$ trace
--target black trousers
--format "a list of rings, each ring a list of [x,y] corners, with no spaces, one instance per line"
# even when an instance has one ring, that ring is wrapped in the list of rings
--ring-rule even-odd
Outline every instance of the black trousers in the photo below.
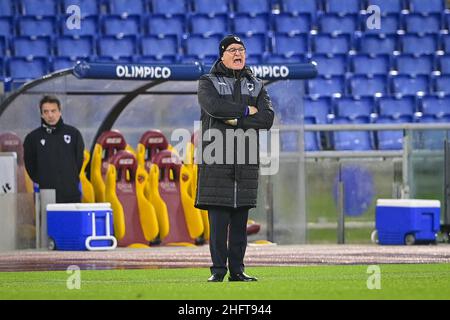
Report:
[[[214,207],[208,209],[210,228],[210,250],[212,261],[211,273],[216,273],[222,275],[227,274],[227,260],[230,273],[237,273],[244,272],[244,264],[243,262],[247,245],[247,223],[249,210],[246,208]]]

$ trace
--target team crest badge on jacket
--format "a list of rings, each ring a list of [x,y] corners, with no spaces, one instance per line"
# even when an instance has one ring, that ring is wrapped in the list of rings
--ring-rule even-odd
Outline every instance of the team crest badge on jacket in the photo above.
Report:
[[[68,145],[71,141],[71,136],[69,135],[64,135],[64,140]]]

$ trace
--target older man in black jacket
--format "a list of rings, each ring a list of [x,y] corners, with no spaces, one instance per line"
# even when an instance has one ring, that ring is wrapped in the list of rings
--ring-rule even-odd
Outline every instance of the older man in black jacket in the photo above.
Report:
[[[249,68],[245,67],[245,45],[238,36],[228,35],[219,44],[219,58],[212,68],[210,73],[201,77],[198,89],[198,98],[201,109],[202,133],[202,146],[199,164],[196,207],[208,210],[210,223],[210,249],[212,262],[210,282],[222,282],[227,272],[227,261],[228,259],[229,281],[256,281],[257,279],[244,273],[244,259],[247,243],[246,227],[249,209],[256,207],[259,172],[259,129],[269,130],[273,124],[274,114],[270,99],[262,81],[254,76]]]

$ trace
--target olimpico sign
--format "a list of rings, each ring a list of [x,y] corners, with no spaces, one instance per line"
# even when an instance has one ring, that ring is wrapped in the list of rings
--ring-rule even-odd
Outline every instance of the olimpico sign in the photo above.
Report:
[[[192,81],[196,81],[204,74],[208,73],[211,68],[211,65],[193,64],[170,64],[166,65],[156,64],[120,64],[108,63],[104,64],[98,63],[88,63],[83,61],[77,64],[73,69],[73,73],[77,78],[84,79],[102,79],[135,80],[151,80]],[[264,80],[305,79],[310,79],[316,77],[317,73],[317,69],[315,65],[311,63],[303,64],[255,65],[249,66],[255,76]]]
[[[129,78],[142,79],[167,79],[171,77],[172,72],[169,67],[151,66],[129,65],[118,65],[116,68],[116,72],[117,78],[126,78],[131,79]]]
[[[284,65],[257,65],[253,66],[249,66],[255,76],[261,78],[286,78],[288,77],[290,72],[288,67]]]

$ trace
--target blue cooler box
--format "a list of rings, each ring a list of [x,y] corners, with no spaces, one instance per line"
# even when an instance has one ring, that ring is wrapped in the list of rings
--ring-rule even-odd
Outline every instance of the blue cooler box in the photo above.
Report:
[[[434,200],[400,199],[378,199],[376,209],[376,230],[378,234],[378,243],[385,245],[399,245],[430,242],[436,242],[436,235],[440,229],[440,201]]]
[[[108,203],[90,203],[88,204],[81,203],[77,204],[51,204],[47,205],[47,230],[50,241],[50,245],[53,244],[55,249],[76,251],[85,250],[110,250],[115,249],[117,245],[117,241],[113,235],[113,219],[111,205]]]

